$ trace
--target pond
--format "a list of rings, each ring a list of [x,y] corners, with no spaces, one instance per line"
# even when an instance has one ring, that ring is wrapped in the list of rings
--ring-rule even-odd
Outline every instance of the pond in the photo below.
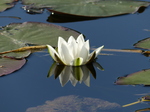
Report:
[[[58,76],[55,80],[55,76],[47,77],[49,73],[50,68],[53,63],[53,61],[49,54],[47,50],[42,51],[33,53],[27,58],[27,62],[21,69],[6,76],[0,77],[0,88],[1,92],[0,99],[0,111],[3,112],[133,112],[137,110],[143,109],[150,108],[150,105],[146,102],[136,104],[131,106],[123,107],[122,106],[136,101],[140,98],[150,93],[150,89],[149,86],[139,85],[119,85],[115,84],[118,78],[133,73],[146,69],[150,69],[150,62],[149,57],[144,56],[140,53],[126,52],[122,52],[110,51],[103,50],[96,61],[104,68],[104,70],[100,70],[95,67],[96,75],[96,79],[90,74],[87,80],[80,81],[76,83],[72,84],[71,81],[66,82],[63,87]],[[0,16],[9,16],[20,17],[21,19],[2,17],[0,19],[0,26],[4,26],[13,23],[20,23],[30,21],[37,22],[50,23],[73,29],[80,32],[86,36],[90,41],[91,48],[96,48],[103,45],[105,46],[105,49],[137,49],[133,45],[140,40],[150,37],[150,32],[146,30],[150,30],[150,7],[146,8],[144,12],[140,13],[131,14],[106,18],[98,18],[100,19],[82,21],[61,23],[57,23],[48,22],[47,20],[50,14],[51,13],[45,10],[42,14],[29,14],[20,7],[24,6],[20,3],[22,2],[17,2],[15,7],[0,13]]]

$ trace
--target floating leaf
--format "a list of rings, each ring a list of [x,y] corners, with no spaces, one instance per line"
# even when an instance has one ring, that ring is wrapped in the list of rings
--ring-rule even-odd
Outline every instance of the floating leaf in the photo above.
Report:
[[[145,69],[147,70],[143,70],[129,75],[125,77],[120,77],[116,82],[116,84],[121,85],[141,85],[139,84],[146,85],[150,85],[150,79],[149,81],[150,77],[150,69]]]
[[[0,12],[1,12],[5,10],[14,6],[14,2],[17,0],[0,0]]]
[[[133,13],[137,12],[140,8],[149,6],[150,3],[149,2],[145,2],[132,0],[54,0],[56,1],[52,0],[22,0],[23,4],[28,5],[29,5],[28,9],[27,9],[28,11],[34,9],[49,8],[50,11],[56,13],[61,13],[75,15],[81,16],[94,17],[105,17],[118,15],[125,14]]]
[[[150,37],[139,41],[135,44],[134,45],[135,47],[140,48],[146,49],[150,49]]]
[[[41,23],[37,22],[25,22],[23,23],[14,23],[6,26],[1,30],[0,31],[0,52],[3,52],[18,49],[22,47],[25,47],[31,45],[44,45],[48,44],[53,46],[56,47],[57,45],[58,37],[60,36],[64,38],[64,39],[68,39],[71,35],[75,37],[76,37],[80,34],[79,33],[68,28],[63,27],[52,24]],[[18,54],[18,57],[24,57],[24,52]],[[10,56],[14,56],[12,53]],[[27,54],[28,53],[25,53],[25,57]]]
[[[26,62],[26,60],[24,59],[19,60],[7,58],[0,58],[0,76],[6,75],[11,73],[21,68]]]

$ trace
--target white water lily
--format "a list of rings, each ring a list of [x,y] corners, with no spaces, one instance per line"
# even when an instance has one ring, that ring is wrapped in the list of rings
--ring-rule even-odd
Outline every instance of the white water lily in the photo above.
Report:
[[[48,50],[49,52],[52,57],[57,63],[71,66],[79,66],[84,65],[88,63],[91,63],[98,55],[101,50],[104,46],[102,46],[96,49],[91,53],[90,52],[89,54],[90,50],[89,40],[85,41],[83,36],[81,33],[76,40],[73,36],[70,36],[67,43],[62,37],[59,37],[58,40],[58,47],[56,51],[52,46],[48,45],[47,44]]]

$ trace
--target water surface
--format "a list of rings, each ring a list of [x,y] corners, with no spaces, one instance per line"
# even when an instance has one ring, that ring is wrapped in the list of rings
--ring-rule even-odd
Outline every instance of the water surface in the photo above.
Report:
[[[44,108],[48,108],[52,112],[62,112],[58,109],[65,109],[65,104],[69,109],[78,108],[80,107],[83,112],[87,112],[87,109],[90,108],[88,111],[91,112],[133,112],[138,109],[149,108],[149,104],[141,103],[135,105],[123,108],[122,105],[137,101],[137,99],[149,93],[149,87],[145,87],[140,85],[136,86],[131,86],[115,85],[114,83],[117,79],[119,77],[145,69],[150,69],[150,64],[149,57],[146,57],[141,54],[137,53],[132,53],[110,52],[102,51],[102,53],[109,55],[99,55],[97,60],[102,66],[106,70],[102,71],[97,69],[95,69],[97,73],[97,77],[98,78],[94,79],[91,74],[90,79],[90,87],[87,87],[83,82],[78,84],[74,87],[69,81],[63,88],[61,85],[58,77],[55,81],[54,76],[47,78],[50,67],[53,62],[52,58],[49,56],[47,51],[39,52],[33,54],[27,58],[27,64],[23,68],[18,71],[6,76],[0,78],[0,88],[1,92],[0,99],[0,111],[3,112],[44,112]],[[82,33],[86,36],[86,39],[90,39],[91,47],[98,47],[105,44],[105,48],[114,49],[134,49],[133,44],[142,39],[146,38],[150,36],[150,32],[143,30],[146,29],[150,29],[150,8],[147,8],[143,13],[131,14],[127,15],[108,18],[103,18],[95,20],[85,21],[80,22],[60,23],[52,23],[55,24],[73,29]],[[39,22],[50,23],[46,21],[50,13],[46,11],[42,14],[32,15],[28,14],[21,8],[22,6],[20,2],[18,2],[15,7],[4,12],[0,13],[0,16],[14,16],[21,17],[21,20],[10,18],[0,18],[0,26],[4,26],[10,23],[16,22],[20,22],[33,21]],[[102,104],[100,108],[96,107],[96,101],[101,102],[108,101],[104,107]],[[80,105],[78,103],[80,102],[84,103],[89,100],[95,102],[94,104]],[[74,102],[73,101],[77,102],[77,104]]]

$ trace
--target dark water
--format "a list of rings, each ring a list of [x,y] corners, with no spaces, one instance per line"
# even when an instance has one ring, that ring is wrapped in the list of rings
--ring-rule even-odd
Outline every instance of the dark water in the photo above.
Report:
[[[146,103],[141,103],[127,107],[121,107],[122,105],[137,101],[137,99],[149,93],[150,89],[149,87],[140,86],[123,86],[114,84],[118,77],[122,76],[142,70],[150,68],[150,62],[149,58],[137,53],[130,53],[110,52],[102,51],[102,53],[111,54],[114,55],[99,55],[97,62],[99,62],[105,70],[103,71],[95,69],[97,73],[97,77],[95,80],[90,74],[90,87],[88,87],[83,83],[77,83],[75,87],[69,82],[63,87],[61,85],[58,77],[55,81],[54,76],[47,78],[48,73],[51,65],[53,61],[46,51],[32,54],[27,60],[28,60],[27,64],[20,70],[7,76],[0,78],[0,112],[47,112],[43,110],[46,109],[52,112],[77,112],[75,109],[80,110],[79,112],[133,112],[139,109],[149,108],[150,105]],[[122,16],[100,19],[88,21],[77,22],[63,23],[53,23],[55,24],[73,29],[78,31],[82,33],[86,36],[86,39],[89,39],[92,46],[98,47],[105,44],[105,48],[114,49],[134,49],[133,44],[142,39],[146,38],[150,36],[150,32],[143,30],[146,29],[150,29],[150,8],[147,8],[143,13],[131,14]],[[10,23],[17,22],[34,21],[48,23],[46,20],[49,16],[49,12],[44,12],[43,14],[31,15],[26,13],[21,7],[21,3],[17,3],[17,5],[13,8],[4,12],[0,13],[0,16],[14,16],[21,17],[21,20],[10,18],[0,18],[0,26],[4,26]],[[85,104],[85,102],[89,102],[89,104]]]

